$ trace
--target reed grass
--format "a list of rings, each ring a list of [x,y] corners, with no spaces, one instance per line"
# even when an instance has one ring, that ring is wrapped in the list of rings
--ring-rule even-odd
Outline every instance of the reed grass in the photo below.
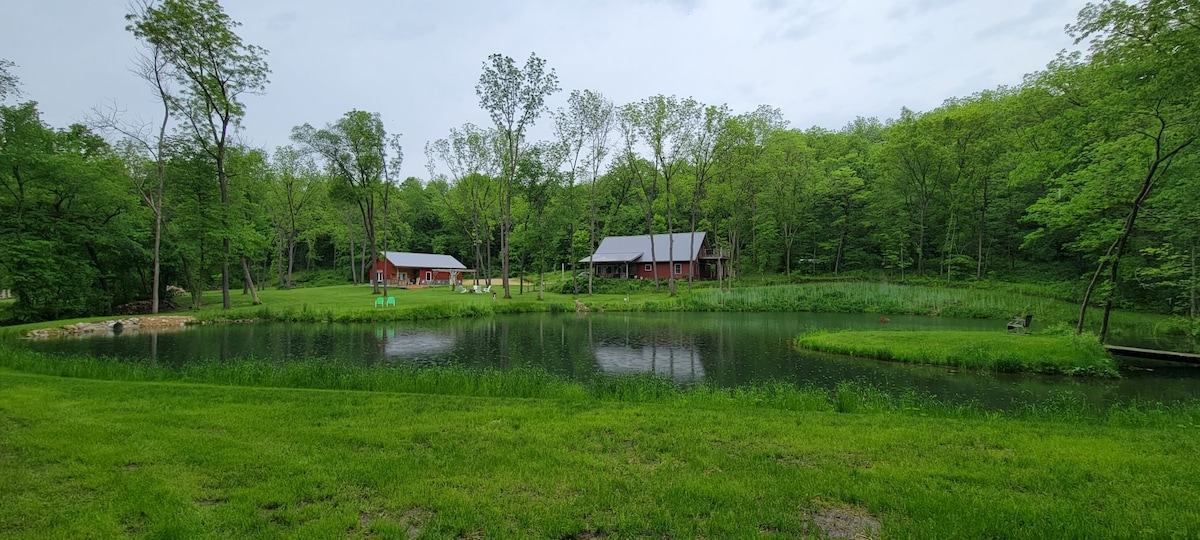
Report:
[[[1047,402],[1033,402],[1004,412],[990,411],[976,403],[953,403],[910,391],[895,394],[859,381],[846,381],[831,389],[768,380],[758,381],[734,388],[722,388],[705,384],[681,386],[669,378],[653,374],[601,375],[589,381],[574,381],[539,368],[475,369],[456,366],[366,365],[322,358],[282,361],[244,358],[173,365],[81,355],[54,355],[0,346],[0,368],[26,373],[71,378],[135,382],[186,383],[249,387],[337,390],[503,398],[527,398],[590,402],[658,403],[701,408],[748,408],[851,413],[890,413],[961,418],[983,418],[998,415],[1015,417],[1100,422],[1116,417],[1124,425],[1134,425],[1152,418],[1155,426],[1174,416],[1200,425],[1200,401],[1165,405],[1157,403],[1121,403],[1107,409],[1090,405],[1084,396],[1065,393]]]
[[[843,313],[872,313],[925,315],[973,318],[1006,318],[1018,314],[1031,313],[1037,318],[1061,319],[1069,307],[1056,300],[1001,291],[939,288],[892,284],[860,283],[820,283],[737,289],[730,291],[697,291],[686,300],[685,308],[698,311],[805,311]]]

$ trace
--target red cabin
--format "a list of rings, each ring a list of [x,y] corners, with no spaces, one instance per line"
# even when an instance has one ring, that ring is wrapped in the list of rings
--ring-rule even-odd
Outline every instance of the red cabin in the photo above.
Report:
[[[723,252],[709,248],[706,232],[648,235],[606,237],[591,257],[581,259],[581,263],[593,263],[596,277],[611,278],[632,278],[653,279],[657,268],[657,277],[664,279],[674,275],[676,279],[683,279],[690,275],[696,279],[713,279],[728,275],[727,257]]]
[[[471,272],[460,261],[449,255],[403,252],[382,252],[382,257],[376,261],[372,278],[376,282],[390,286],[429,285],[440,285],[461,284],[463,272]]]

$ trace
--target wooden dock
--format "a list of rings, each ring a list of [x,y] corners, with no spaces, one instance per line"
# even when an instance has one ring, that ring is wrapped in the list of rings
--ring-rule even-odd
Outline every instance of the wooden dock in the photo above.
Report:
[[[1147,349],[1109,345],[1103,345],[1109,352],[1115,355],[1137,358],[1194,364],[1200,365],[1200,354],[1195,354],[1170,351]]]

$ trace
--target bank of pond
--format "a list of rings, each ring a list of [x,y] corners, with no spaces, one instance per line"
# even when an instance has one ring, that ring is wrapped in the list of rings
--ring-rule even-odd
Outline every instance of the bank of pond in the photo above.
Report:
[[[900,344],[926,334],[952,346],[964,332],[984,349],[1074,346],[1095,353],[1089,342],[1064,336],[1008,335],[1002,321],[897,315],[882,323],[877,315],[800,313],[539,313],[432,321],[347,324],[268,322],[200,325],[184,329],[69,339],[13,340],[0,343],[0,501],[0,529],[17,538],[145,535],[159,537],[603,538],[676,536],[726,538],[869,537],[988,538],[1192,537],[1200,530],[1200,461],[1200,368],[1129,360],[1113,361],[1120,378],[1010,373],[980,366],[920,365],[827,353],[796,346],[797,335]],[[909,347],[932,359],[934,345]]]
[[[179,377],[194,381],[203,372],[222,373],[219,383],[246,376],[267,385],[293,386],[278,380],[306,380],[302,386],[371,389],[369,384],[342,386],[340,381],[381,378],[410,371],[444,379],[447,373],[544,373],[547,377],[588,387],[638,374],[683,391],[698,387],[729,391],[768,383],[833,391],[847,382],[897,395],[914,393],[957,405],[976,404],[987,410],[1012,410],[1074,396],[1094,407],[1133,402],[1182,403],[1200,394],[1200,369],[1191,366],[1112,358],[1092,339],[1062,335],[1017,335],[1004,332],[1003,321],[896,315],[886,323],[869,314],[778,313],[537,313],[443,320],[349,324],[262,322],[250,324],[205,324],[174,332],[160,331],[96,338],[11,341],[9,347],[41,354],[39,372],[60,374],[128,371],[157,380]],[[847,347],[835,353],[815,351],[808,343],[817,339]],[[1019,371],[1040,371],[1052,375],[1033,375]]]

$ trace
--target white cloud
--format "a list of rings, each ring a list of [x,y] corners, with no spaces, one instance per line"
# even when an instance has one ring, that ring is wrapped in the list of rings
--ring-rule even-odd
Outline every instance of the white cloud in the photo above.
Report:
[[[902,106],[925,111],[950,97],[1019,82],[1025,73],[1040,69],[1071,41],[1062,31],[1086,1],[1015,0],[1003,3],[980,0],[899,0],[888,3],[842,2],[831,0],[612,0],[608,2],[472,2],[440,3],[351,0],[333,4],[309,0],[275,3],[225,0],[226,9],[243,25],[238,31],[246,41],[267,48],[272,80],[265,96],[249,98],[243,139],[269,149],[285,143],[292,126],[304,123],[323,124],[354,108],[380,112],[390,131],[403,133],[407,159],[402,174],[425,176],[422,146],[466,121],[486,125],[488,117],[479,107],[473,88],[487,55],[498,51],[522,60],[534,51],[557,70],[564,91],[550,102],[560,107],[571,89],[594,88],[620,104],[660,93],[694,97],[708,103],[727,103],[739,113],[764,103],[781,108],[794,127],[817,125],[836,129],[857,116],[894,117]],[[125,3],[82,0],[43,0],[9,5],[0,24],[0,56],[16,61],[26,97],[39,101],[46,121],[58,127],[83,119],[91,106],[113,100],[131,110],[153,114],[152,95],[128,70],[137,45],[124,28]],[[548,117],[533,135],[549,135]]]

